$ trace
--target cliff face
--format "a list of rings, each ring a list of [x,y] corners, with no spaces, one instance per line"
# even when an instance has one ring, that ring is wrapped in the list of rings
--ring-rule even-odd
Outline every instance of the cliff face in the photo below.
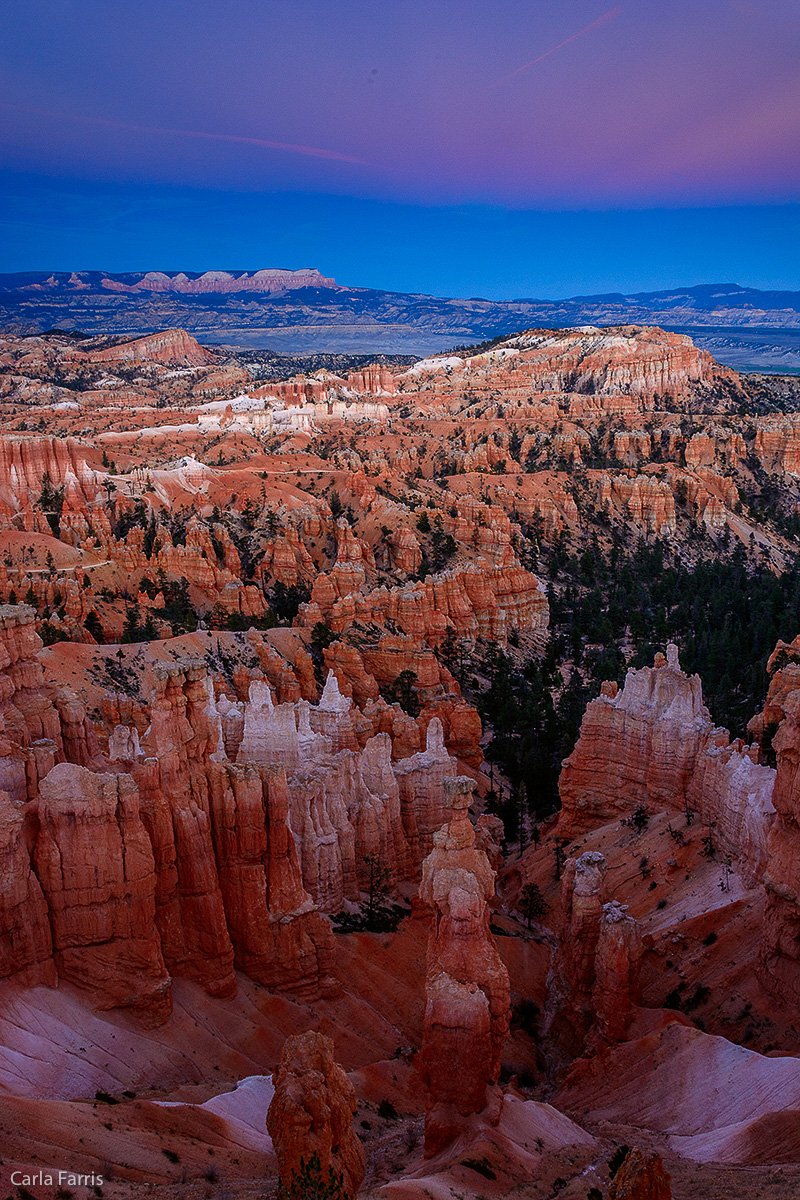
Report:
[[[699,814],[702,824],[715,826],[722,847],[738,856],[745,881],[750,885],[759,882],[767,862],[767,840],[775,816],[774,791],[777,776],[773,768],[758,764],[758,747],[743,745],[740,740],[728,745],[726,732],[720,730],[718,743],[713,737],[696,759],[694,772],[686,794],[689,807]]]
[[[251,978],[275,990],[316,995],[335,986],[328,976],[333,954],[333,940],[329,925],[320,915],[302,883],[295,844],[287,823],[289,802],[284,769],[216,763],[210,769],[211,808],[216,865],[228,933],[233,949],[235,966]]]
[[[566,835],[627,813],[640,805],[682,807],[698,753],[706,742],[714,725],[703,703],[699,677],[687,677],[679,668],[676,648],[671,647],[668,661],[656,667],[628,671],[623,690],[615,695],[602,695],[587,706],[578,742],[571,756],[565,761],[560,782],[562,812],[559,827]]]
[[[706,352],[698,350],[689,337],[648,326],[618,326],[605,329],[586,327],[581,329],[549,331],[531,330],[505,339],[501,347],[470,357],[452,356],[448,359],[432,359],[416,364],[404,377],[430,379],[429,385],[443,392],[468,383],[474,389],[485,375],[490,377],[495,386],[509,391],[526,384],[533,393],[571,393],[584,404],[574,405],[575,411],[606,410],[605,397],[612,398],[615,404],[611,411],[640,411],[653,408],[656,397],[669,396],[673,401],[688,398],[694,385],[735,379],[735,373],[719,366]],[[620,406],[618,400],[627,397],[633,402]]]
[[[32,867],[24,833],[23,816],[6,792],[0,792],[0,936],[0,979],[13,976],[24,985],[46,984],[53,987],[56,982],[56,973],[52,957],[52,939],[47,906],[39,881]]]
[[[454,1138],[469,1114],[481,1111],[487,1105],[490,1088],[498,1081],[501,1051],[509,1029],[510,998],[508,974],[499,956],[489,928],[489,902],[494,894],[495,874],[484,851],[478,848],[468,813],[473,787],[471,779],[458,778],[447,781],[445,787],[453,811],[447,828],[434,835],[434,848],[424,862],[418,900],[432,911],[427,958],[425,1025],[420,1059],[422,1076],[427,1091],[425,1133],[426,1156],[434,1154]]]
[[[674,495],[668,483],[645,475],[630,477],[618,476],[612,477],[604,473],[599,479],[598,498],[600,506],[609,513],[617,506],[632,520],[650,532],[660,536],[673,534],[676,530],[676,518]]]
[[[717,365],[708,353],[698,350],[687,336],[667,332],[654,327],[623,326],[607,330],[574,331],[560,337],[523,334],[510,344],[518,346],[535,373],[540,390],[601,394],[633,393],[652,398],[656,394],[673,396],[685,394],[690,384],[730,377],[734,374]]]
[[[302,617],[304,624],[312,624],[323,616],[336,633],[344,632],[355,620],[382,625],[392,622],[408,635],[435,645],[442,641],[450,627],[459,636],[474,640],[478,635],[505,643],[509,632],[546,629],[549,617],[547,597],[539,581],[517,564],[495,569],[480,564],[442,573],[423,582],[391,588],[378,588],[362,596],[359,590],[364,578],[353,572],[354,564],[345,572],[343,567],[329,576],[319,575],[313,587],[311,611]]]
[[[26,528],[50,534],[51,530],[46,520],[46,514],[55,510],[45,502],[37,513],[31,511],[42,496],[44,480],[48,479],[53,492],[63,488],[63,514],[67,523],[70,513],[91,510],[101,493],[103,475],[89,466],[86,460],[87,448],[72,438],[60,439],[53,437],[22,438],[5,436],[0,439],[0,516],[7,521],[13,519],[19,528],[20,515],[27,511]]]
[[[572,839],[576,834],[613,819],[627,817],[639,806],[648,811],[690,808],[706,826],[714,824],[718,843],[739,858],[744,876],[752,884],[759,879],[766,861],[768,832],[775,812],[772,795],[776,772],[758,763],[758,747],[730,741],[727,731],[714,727],[703,701],[700,678],[687,676],[679,668],[676,647],[670,646],[666,660],[659,654],[655,667],[628,671],[624,689],[604,685],[603,693],[587,706],[577,744],[563,766],[559,787],[563,806],[558,825],[560,835]]]
[[[43,645],[36,631],[34,610],[24,605],[16,606],[0,606],[0,784],[17,803],[35,798],[38,783],[57,761],[66,760],[84,765],[90,764],[97,752],[97,741],[83,705],[75,694],[65,687],[47,683],[37,656]]]
[[[800,1005],[800,844],[800,692],[793,687],[797,677],[797,664],[790,660],[783,669],[779,668],[773,675],[764,715],[771,719],[765,723],[762,716],[761,725],[769,724],[774,728],[774,719],[780,716],[780,722],[772,740],[777,766],[772,801],[777,814],[767,836],[766,867],[763,877],[767,897],[760,956],[760,979],[767,990],[796,1006]]]
[[[99,775],[69,763],[55,766],[41,784],[37,810],[39,829],[32,860],[49,910],[55,963],[60,976],[92,992],[101,1007],[132,1007],[144,1010],[155,1020],[165,1020],[171,1010],[170,980],[165,968],[155,924],[155,866],[150,842],[140,817],[136,788],[129,776]]]
[[[209,697],[205,670],[190,662],[158,667],[150,706],[152,723],[143,740],[145,759],[130,766],[141,793],[143,819],[154,850],[158,880],[156,916],[165,960],[171,969],[192,976],[214,995],[227,996],[234,994],[233,951],[227,929],[215,858],[206,762],[219,752],[220,730],[208,713]]]
[[[204,366],[216,361],[217,355],[201,346],[193,336],[180,329],[173,329],[111,346],[106,349],[87,351],[84,358],[90,362],[123,362],[137,360],[159,362],[175,366]]]
[[[34,653],[36,637],[28,613],[7,611],[0,632],[8,661],[0,685],[8,698],[2,713],[20,742],[6,741],[2,778],[16,792],[2,796],[2,855],[9,872],[0,889],[0,929],[8,947],[0,960],[0,975],[53,983],[56,973],[95,994],[101,1007],[130,1006],[158,1022],[170,1012],[170,973],[192,977],[214,996],[231,997],[236,991],[235,967],[271,989],[311,997],[334,992],[332,933],[320,910],[336,912],[368,885],[370,855],[380,861],[391,883],[417,876],[434,831],[448,818],[445,786],[455,773],[438,717],[427,720],[427,749],[393,763],[391,734],[372,731],[330,674],[318,707],[301,700],[275,705],[269,683],[252,680],[247,701],[216,700],[206,667],[191,659],[154,666],[147,729],[119,722],[135,712],[117,705],[104,774],[63,760],[66,750],[78,759],[86,757],[85,717],[73,694],[57,688],[52,702]],[[29,795],[30,850],[22,807]],[[29,740],[44,729],[55,738]]]

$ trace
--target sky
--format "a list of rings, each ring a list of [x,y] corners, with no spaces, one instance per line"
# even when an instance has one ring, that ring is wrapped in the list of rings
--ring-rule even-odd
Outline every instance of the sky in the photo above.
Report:
[[[800,290],[800,7],[795,0],[622,0],[382,0],[127,0],[5,0],[0,77],[0,270],[188,270],[315,266],[341,283],[444,295],[549,296],[642,290],[713,281]]]

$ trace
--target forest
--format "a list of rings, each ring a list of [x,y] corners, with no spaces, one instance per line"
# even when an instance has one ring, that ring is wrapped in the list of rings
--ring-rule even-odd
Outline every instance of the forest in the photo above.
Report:
[[[571,553],[564,539],[557,539],[547,554],[551,627],[544,652],[521,659],[514,651],[514,634],[506,651],[495,645],[486,647],[473,663],[475,674],[464,679],[484,722],[494,732],[485,755],[508,779],[509,788],[493,800],[511,838],[517,837],[521,813],[537,820],[558,809],[558,779],[562,763],[575,744],[587,702],[598,695],[603,680],[614,680],[622,687],[627,669],[651,665],[668,640],[678,644],[682,669],[701,678],[704,701],[716,723],[727,728],[733,737],[746,735],[747,723],[763,704],[768,688],[767,662],[778,640],[791,641],[800,630],[800,555],[783,573],[775,574],[766,563],[753,565],[743,547],[687,565],[666,541],[640,542],[632,549],[613,533],[610,546],[595,538],[581,553]],[[454,662],[452,647],[444,648],[445,659]]]

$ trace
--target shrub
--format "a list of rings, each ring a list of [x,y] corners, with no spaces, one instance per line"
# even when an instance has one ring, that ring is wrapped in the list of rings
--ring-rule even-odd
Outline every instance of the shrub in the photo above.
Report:
[[[278,1200],[346,1200],[343,1175],[335,1172],[329,1165],[327,1176],[323,1175],[319,1154],[315,1151],[309,1160],[301,1159],[299,1168],[293,1172],[289,1185],[281,1184],[278,1190]]]
[[[649,815],[646,809],[643,805],[639,805],[629,817],[624,819],[621,823],[633,829],[638,833],[642,833],[647,827],[649,820]]]

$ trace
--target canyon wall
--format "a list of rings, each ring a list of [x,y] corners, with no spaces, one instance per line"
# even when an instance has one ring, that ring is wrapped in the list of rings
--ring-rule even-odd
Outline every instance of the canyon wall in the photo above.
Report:
[[[601,695],[587,706],[576,747],[564,763],[559,785],[562,807],[557,831],[568,839],[608,821],[626,819],[639,807],[651,813],[660,809],[692,811],[706,825],[715,825],[715,839],[723,849],[738,857],[743,875],[751,885],[759,880],[767,861],[767,838],[775,809],[772,800],[775,771],[759,763],[758,747],[730,741],[728,731],[715,727],[703,702],[700,677],[687,675],[679,667],[677,647],[669,645],[666,657],[657,654],[655,667],[628,671],[622,691],[614,684],[604,684]]]
[[[764,711],[751,722],[751,727],[774,752],[777,770],[772,798],[776,814],[768,835],[766,852],[767,860],[763,878],[767,899],[759,958],[759,980],[768,991],[795,1007],[800,1007],[800,689],[800,638],[790,644],[779,643],[769,662],[770,684]]]
[[[332,932],[324,913],[337,912],[369,885],[369,859],[378,860],[390,884],[415,877],[450,809],[446,791],[457,767],[444,746],[442,722],[434,715],[424,724],[426,748],[393,760],[393,730],[379,728],[389,705],[373,706],[374,724],[341,692],[331,671],[318,706],[300,698],[276,704],[272,688],[264,678],[253,678],[245,702],[216,696],[205,665],[191,659],[153,664],[147,728],[117,721],[102,757],[75,696],[45,681],[36,654],[41,646],[28,609],[0,609],[0,781],[0,854],[6,869],[0,889],[1,976],[52,983],[57,975],[93,992],[100,1007],[132,1007],[156,1023],[171,1012],[171,975],[187,975],[216,997],[234,995],[237,969],[271,989],[311,997],[335,992]]]

